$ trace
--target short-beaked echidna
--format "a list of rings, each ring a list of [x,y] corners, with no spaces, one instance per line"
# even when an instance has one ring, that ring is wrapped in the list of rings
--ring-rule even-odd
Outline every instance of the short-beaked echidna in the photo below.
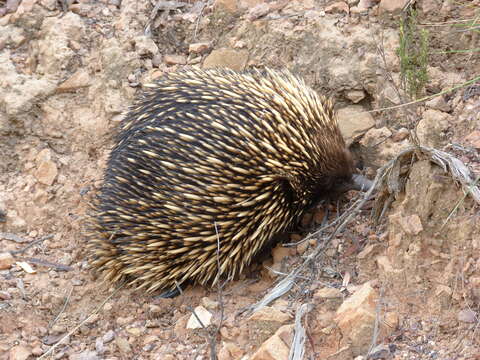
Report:
[[[158,289],[170,290],[187,281],[204,284],[217,277],[217,235],[220,248],[218,257],[220,275],[230,278],[242,271],[273,236],[284,231],[297,220],[304,210],[339,187],[352,181],[353,162],[337,125],[332,101],[318,95],[302,81],[287,71],[266,70],[241,73],[228,70],[191,70],[167,74],[146,88],[142,95],[130,109],[121,124],[107,166],[104,183],[95,202],[88,245],[92,255],[92,264],[110,281],[127,280],[129,284],[151,291]]]

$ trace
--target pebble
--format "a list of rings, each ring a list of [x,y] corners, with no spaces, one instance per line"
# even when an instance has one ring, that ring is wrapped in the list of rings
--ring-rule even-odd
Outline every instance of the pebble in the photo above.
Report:
[[[478,321],[476,312],[470,309],[462,309],[457,315],[457,317],[458,321],[468,323],[473,323],[477,321]]]
[[[4,300],[3,301],[7,300],[11,300],[12,297],[11,296],[9,292],[5,291],[0,291],[0,300]]]
[[[178,55],[168,54],[164,56],[164,60],[167,65],[177,65],[177,64],[181,65],[185,65],[187,62],[187,60],[185,56],[181,55]]]
[[[210,45],[211,46],[209,42],[201,42],[197,43],[193,43],[189,45],[189,52],[197,54],[202,53],[210,49]]]
[[[15,260],[13,256],[8,252],[3,252],[5,253],[0,253],[0,270],[5,270],[10,269],[13,264]]]
[[[187,329],[193,329],[202,328],[202,325],[207,328],[211,323],[212,314],[202,306],[198,306],[194,309],[195,313],[196,314],[192,314],[189,319],[187,323]],[[197,320],[197,316],[199,318],[202,324],[198,323],[200,322]]]
[[[27,360],[27,358],[31,355],[31,351],[25,346],[19,345],[13,347],[10,351],[9,358],[11,360]]]
[[[116,321],[118,325],[123,326],[128,324],[132,322],[133,321],[133,317],[118,317]]]
[[[96,352],[95,351],[87,350],[80,353],[69,355],[69,360],[98,360],[99,358]]]
[[[104,343],[102,338],[98,337],[95,342],[95,349],[97,353],[102,354],[105,352],[105,348]]]
[[[201,301],[202,305],[206,308],[212,310],[214,310],[218,308],[219,304],[217,301],[214,301],[207,297],[203,297]]]
[[[162,55],[157,53],[157,54],[154,55],[152,59],[152,66],[158,68],[162,63]]]
[[[125,338],[121,337],[116,337],[115,340],[115,342],[119,349],[123,354],[130,354],[132,350],[130,345],[128,341]]]
[[[104,343],[108,343],[112,341],[115,337],[115,332],[113,330],[109,330],[108,332],[103,335],[103,341]]]

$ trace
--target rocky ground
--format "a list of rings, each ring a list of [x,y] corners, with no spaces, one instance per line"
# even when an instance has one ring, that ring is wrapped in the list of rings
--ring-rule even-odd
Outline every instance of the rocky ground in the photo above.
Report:
[[[396,195],[377,225],[370,216],[371,201],[340,235],[335,236],[308,271],[304,271],[289,292],[254,314],[244,310],[258,301],[285,275],[308,257],[324,234],[292,247],[277,246],[238,279],[225,285],[222,291],[194,286],[175,299],[160,299],[127,289],[115,290],[94,277],[85,258],[83,224],[88,203],[100,183],[111,142],[110,135],[142,84],[187,65],[205,67],[225,66],[239,70],[252,67],[286,67],[301,75],[313,88],[336,99],[342,131],[369,176],[411,143],[408,131],[415,128],[420,143],[450,152],[480,175],[480,85],[479,81],[413,106],[380,111],[370,111],[404,102],[405,93],[399,85],[400,72],[398,22],[407,1],[237,0],[198,1],[74,0],[0,0],[0,360],[21,360],[41,357],[59,359],[209,359],[213,348],[220,359],[288,359],[297,321],[306,330],[305,359],[480,359],[480,223],[478,207],[442,169],[419,155],[403,174],[407,180],[405,188]],[[430,33],[429,79],[425,95],[431,95],[463,83],[480,75],[479,31],[465,31],[466,19],[478,19],[480,1],[420,0],[416,2],[419,24]],[[346,210],[355,193],[340,203],[318,206],[301,221],[304,228],[320,226],[326,213],[330,222]],[[300,241],[305,234],[290,234],[290,242]],[[199,328],[192,311],[200,317],[207,329]]]

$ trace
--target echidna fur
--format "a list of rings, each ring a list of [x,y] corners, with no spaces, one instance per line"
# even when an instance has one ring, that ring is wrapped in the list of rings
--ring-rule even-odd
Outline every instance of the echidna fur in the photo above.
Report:
[[[353,163],[337,124],[332,102],[326,98],[318,95],[302,81],[287,71],[268,70],[239,73],[229,70],[190,70],[167,74],[151,85],[147,85],[142,95],[131,108],[122,122],[108,161],[104,182],[94,206],[88,245],[94,267],[110,281],[126,280],[130,285],[147,290],[174,290],[178,284],[189,282],[204,284],[215,282],[218,270],[221,276],[231,278],[240,273],[272,237],[295,223],[304,210],[323,197],[329,195],[338,185],[352,182]],[[217,235],[220,246],[217,265]]]

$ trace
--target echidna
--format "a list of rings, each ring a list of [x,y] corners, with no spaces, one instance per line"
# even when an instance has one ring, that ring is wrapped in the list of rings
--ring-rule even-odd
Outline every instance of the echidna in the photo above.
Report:
[[[229,70],[191,70],[169,74],[148,86],[124,118],[108,161],[104,182],[94,206],[93,225],[89,243],[93,265],[111,281],[126,280],[129,284],[151,291],[159,289],[168,291],[187,281],[203,284],[214,281],[219,270],[221,275],[231,278],[242,271],[273,236],[284,231],[297,220],[303,211],[320,199],[352,182],[353,162],[337,125],[332,101],[318,95],[301,80],[286,71],[265,70],[240,73]],[[217,265],[217,235],[219,240],[219,269]]]

